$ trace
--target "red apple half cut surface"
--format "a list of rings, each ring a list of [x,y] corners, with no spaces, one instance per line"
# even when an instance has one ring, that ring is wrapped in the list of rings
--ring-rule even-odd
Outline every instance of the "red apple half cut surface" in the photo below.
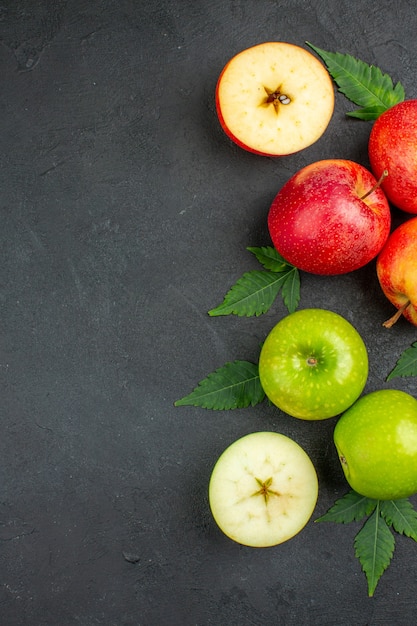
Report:
[[[386,168],[389,174],[383,182],[382,187],[390,201],[398,208],[413,214],[417,214],[417,100],[407,100],[397,104],[386,111],[375,121],[370,134],[368,149],[371,168],[378,179]]]
[[[330,76],[322,63],[308,51],[298,46],[283,42],[265,42],[242,51],[232,58],[222,70],[216,86],[216,108],[220,123],[227,136],[241,147],[251,152],[269,156],[278,156],[291,154],[306,148],[318,140],[327,128],[334,110],[334,89]]]
[[[211,511],[217,524],[226,536],[240,544],[252,547],[270,547],[284,542],[299,533],[309,520],[314,510],[318,495],[318,484],[317,475],[313,464],[306,452],[291,438],[275,432],[256,432],[245,436],[232,443],[221,455],[215,465],[209,482],[209,499]]]
[[[340,159],[329,159],[313,163],[301,169],[288,180],[277,194],[271,205],[268,216],[268,228],[273,243],[278,252],[289,262],[301,270],[315,274],[328,275],[343,274],[361,268],[377,256],[389,236],[391,224],[391,215],[388,201],[377,180],[365,167],[352,161]]]
[[[382,290],[386,297],[398,310],[396,314],[383,324],[387,327],[392,326],[402,314],[408,321],[417,326],[417,216],[408,220],[396,228],[390,235],[387,242],[378,256],[376,266],[378,279]]]

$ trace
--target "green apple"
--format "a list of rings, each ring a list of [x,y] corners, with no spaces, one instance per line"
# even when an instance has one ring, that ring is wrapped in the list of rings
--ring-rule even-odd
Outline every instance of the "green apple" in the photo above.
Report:
[[[309,520],[314,510],[318,495],[318,480],[314,466],[308,455],[295,441],[284,435],[274,432],[256,432],[245,436],[232,443],[221,455],[214,466],[209,485],[209,502],[214,519],[221,530],[231,539],[241,544],[252,547],[268,547],[282,543],[299,533]]]
[[[392,500],[409,497],[417,492],[417,400],[409,394],[399,390],[388,389],[375,391],[362,397],[341,416],[334,430],[334,441],[344,473],[349,484],[357,493],[373,499]]]
[[[366,383],[368,374],[368,358],[366,346],[358,332],[347,320],[338,314],[324,309],[304,309],[295,312],[280,320],[267,337],[261,350],[259,361],[259,373],[261,385],[270,401],[283,411],[294,417],[309,420],[319,420],[333,417],[343,412],[355,402],[362,392]]]

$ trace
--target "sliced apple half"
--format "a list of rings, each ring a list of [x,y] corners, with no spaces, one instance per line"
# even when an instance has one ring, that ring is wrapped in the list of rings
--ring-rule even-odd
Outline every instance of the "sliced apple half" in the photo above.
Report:
[[[296,442],[284,435],[273,432],[256,432],[245,436],[232,443],[222,454],[215,465],[209,483],[209,503],[215,521],[224,534],[240,544],[252,547],[268,547],[282,543],[299,533],[311,517],[317,501],[318,493],[318,483],[316,471],[308,455]]]
[[[334,88],[328,72],[323,64],[310,52],[293,44],[282,42],[266,42],[247,49],[239,53],[228,62],[221,73],[216,86],[216,108],[221,126],[230,139],[244,149],[261,155],[276,156],[286,155],[297,152],[309,146],[319,139],[328,126],[334,110]]]

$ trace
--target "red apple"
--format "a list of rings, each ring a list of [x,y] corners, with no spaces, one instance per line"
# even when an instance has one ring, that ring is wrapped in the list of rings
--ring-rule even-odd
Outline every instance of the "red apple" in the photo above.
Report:
[[[392,326],[402,314],[408,321],[417,326],[417,217],[408,220],[394,230],[389,237],[387,242],[378,256],[376,266],[378,279],[383,292],[390,302],[396,306],[399,311],[383,325],[387,327]]]
[[[417,213],[417,99],[402,101],[384,112],[375,122],[371,131],[368,149],[371,168],[377,178],[386,170],[390,173],[381,185],[387,197],[396,207],[413,214]]]
[[[317,141],[327,128],[333,113],[334,105],[334,89],[330,76],[323,64],[307,50],[293,44],[282,42],[266,42],[244,50],[231,59],[222,70],[217,83],[215,96],[217,113],[221,125],[228,137],[241,147],[256,154],[272,156],[286,155],[299,151]]]
[[[273,200],[268,217],[269,232],[275,248],[287,261],[302,270],[315,274],[330,275],[343,274],[360,268],[375,258],[387,240],[390,231],[391,217],[388,201],[373,175],[361,165],[349,160],[332,159],[315,162],[301,169],[286,182]]]

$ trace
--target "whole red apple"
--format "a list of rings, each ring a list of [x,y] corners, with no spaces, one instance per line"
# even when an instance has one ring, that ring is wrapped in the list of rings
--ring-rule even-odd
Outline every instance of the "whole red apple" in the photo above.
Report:
[[[402,314],[408,321],[417,326],[417,216],[403,223],[392,232],[382,250],[378,256],[376,265],[378,280],[385,295],[391,303],[397,307],[398,312],[383,325],[387,327],[392,326]]]
[[[278,252],[289,262],[301,270],[316,274],[329,275],[343,274],[362,267],[376,257],[387,240],[390,231],[391,221],[390,207],[384,193],[373,175],[361,165],[350,160],[332,159],[315,162],[301,169],[286,182],[273,200],[268,217],[268,228],[273,243]]]
[[[368,150],[371,168],[376,177],[380,177],[385,168],[389,174],[381,185],[388,199],[397,207],[409,213],[417,213],[417,99],[402,101],[384,112],[375,122],[370,134]]]

